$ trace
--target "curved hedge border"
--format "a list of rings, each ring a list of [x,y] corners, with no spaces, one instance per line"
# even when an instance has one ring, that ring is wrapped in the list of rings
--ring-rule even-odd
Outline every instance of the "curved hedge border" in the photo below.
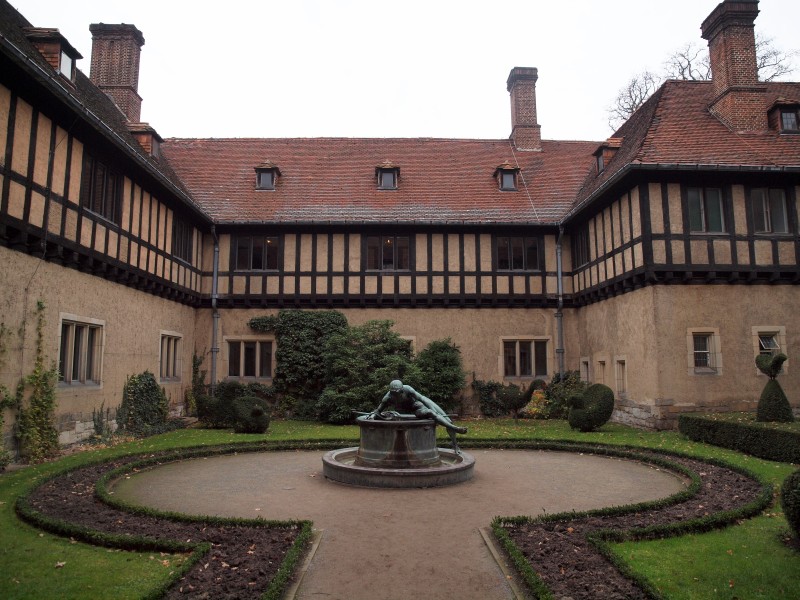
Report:
[[[683,491],[663,499],[625,506],[616,506],[581,512],[567,512],[538,516],[495,517],[491,525],[494,534],[508,555],[521,577],[538,600],[551,600],[554,596],[506,531],[506,527],[530,523],[559,522],[566,523],[586,517],[616,516],[651,509],[665,508],[689,499],[695,495],[702,484],[699,476],[690,469],[656,456],[636,453],[636,451],[679,457],[726,468],[760,481],[756,475],[749,471],[721,460],[703,459],[687,454],[665,450],[651,450],[629,446],[607,446],[601,445],[584,447],[566,442],[556,444],[566,451],[585,451],[595,454],[640,460],[688,475],[692,481],[690,487]],[[662,599],[663,595],[646,579],[634,572],[611,551],[611,544],[627,541],[639,541],[711,531],[757,515],[773,503],[773,487],[769,484],[762,484],[761,491],[756,499],[736,510],[724,511],[699,518],[642,528],[621,529],[599,529],[587,534],[586,540],[627,578],[633,581],[651,598]],[[521,444],[514,447],[525,447]]]
[[[800,464],[800,432],[792,431],[776,428],[760,423],[742,423],[716,419],[711,415],[681,414],[678,420],[678,430],[691,440],[731,449],[763,459],[781,462]]]

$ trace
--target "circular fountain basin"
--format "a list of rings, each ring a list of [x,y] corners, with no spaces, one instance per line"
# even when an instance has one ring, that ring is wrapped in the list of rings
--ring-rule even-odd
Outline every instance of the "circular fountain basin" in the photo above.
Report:
[[[360,446],[340,449],[326,453],[323,457],[323,473],[325,477],[336,482],[365,487],[398,488],[423,488],[451,485],[472,479],[475,459],[467,453],[437,447],[435,435],[436,422],[429,419],[418,419],[411,415],[406,418],[387,420],[368,420],[360,417],[356,420],[360,428]]]

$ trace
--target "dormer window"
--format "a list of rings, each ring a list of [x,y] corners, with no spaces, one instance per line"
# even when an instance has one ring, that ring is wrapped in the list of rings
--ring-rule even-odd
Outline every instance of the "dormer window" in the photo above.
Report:
[[[376,174],[378,189],[387,190],[394,190],[398,188],[399,172],[399,168],[388,161],[386,161],[377,167],[376,168]]]
[[[507,161],[495,168],[494,175],[497,179],[500,191],[517,191],[517,178],[520,168],[513,166]]]
[[[792,109],[785,108],[781,110],[781,130],[785,132],[796,132],[800,131],[800,120],[798,117],[798,110],[794,108]]]
[[[61,35],[58,29],[50,28],[24,27],[23,30],[28,40],[35,46],[42,56],[59,74],[70,82],[74,83],[76,72],[76,61],[83,56]]]
[[[602,172],[605,168],[603,152],[602,151],[598,153],[597,153],[595,157],[596,159],[596,164],[597,172],[598,174]]]
[[[72,81],[74,81],[75,69],[75,61],[66,52],[62,50],[60,58],[60,73]]]
[[[261,190],[275,190],[276,188],[277,179],[281,174],[277,166],[273,163],[266,161],[255,168],[256,174],[256,189]]]

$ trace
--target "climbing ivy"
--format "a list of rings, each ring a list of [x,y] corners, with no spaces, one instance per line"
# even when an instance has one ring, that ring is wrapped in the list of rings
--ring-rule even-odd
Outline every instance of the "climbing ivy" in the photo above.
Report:
[[[34,463],[40,462],[59,453],[58,434],[54,424],[56,401],[56,386],[58,379],[58,370],[54,363],[48,369],[45,364],[44,344],[45,304],[39,300],[36,309],[36,351],[33,371],[22,380],[18,386],[15,400],[18,410],[16,433],[20,446],[20,453],[25,460]],[[28,398],[26,403],[24,399],[26,394]]]
[[[5,418],[4,411],[15,406],[16,397],[11,394],[7,386],[0,383],[0,436],[4,428]],[[4,322],[0,322],[0,372],[5,364],[8,341],[11,331]],[[4,470],[11,460],[11,456],[9,452],[2,447],[2,440],[0,440],[0,471]]]

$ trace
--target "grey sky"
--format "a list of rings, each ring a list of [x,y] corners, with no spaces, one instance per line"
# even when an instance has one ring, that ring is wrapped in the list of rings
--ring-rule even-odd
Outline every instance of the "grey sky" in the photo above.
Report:
[[[645,69],[659,70],[665,58],[688,41],[700,42],[700,24],[716,5],[718,0],[673,0],[665,3],[646,0],[567,0],[553,1],[401,0],[393,2],[358,0],[229,1],[212,3],[171,0],[9,0],[35,26],[57,28],[84,57],[77,65],[88,74],[91,49],[90,23],[133,23],[144,33],[139,92],[143,99],[142,117],[164,137],[403,137],[506,138],[510,132],[510,113],[505,81],[513,66],[538,67],[537,95],[538,117],[544,139],[606,139],[610,134],[605,110],[631,76]],[[800,4],[797,0],[762,0],[756,28],[784,51],[797,47]],[[799,70],[790,79],[800,80]]]

